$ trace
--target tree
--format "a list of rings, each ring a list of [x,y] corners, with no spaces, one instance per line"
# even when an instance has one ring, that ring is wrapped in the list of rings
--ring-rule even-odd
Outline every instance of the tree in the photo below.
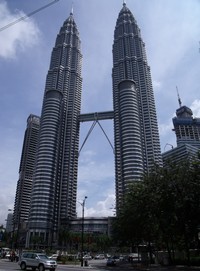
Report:
[[[169,255],[169,259],[173,262],[174,258],[173,250],[177,249],[185,251],[189,263],[190,259],[189,249],[194,246],[197,239],[198,229],[200,222],[200,165],[198,161],[187,161],[179,163],[170,163],[165,167],[155,167],[149,175],[145,177],[143,181],[139,182],[135,182],[130,187],[129,193],[126,196],[125,201],[114,224],[114,232],[117,239],[122,244],[127,244],[131,246],[136,246],[143,243],[149,244],[154,243],[158,249],[167,249]]]
[[[102,252],[107,250],[110,247],[111,243],[111,239],[105,234],[99,234],[95,236],[96,243],[98,251],[102,251]]]
[[[145,182],[134,182],[130,187],[129,193],[126,195],[124,205],[119,214],[114,222],[114,234],[115,240],[118,240],[118,245],[120,245],[132,247],[132,250],[142,244],[146,244],[150,245],[154,241],[156,229],[155,230],[156,225],[154,222],[154,217],[152,216],[150,200],[149,195],[146,190],[147,190],[147,186],[146,186]]]

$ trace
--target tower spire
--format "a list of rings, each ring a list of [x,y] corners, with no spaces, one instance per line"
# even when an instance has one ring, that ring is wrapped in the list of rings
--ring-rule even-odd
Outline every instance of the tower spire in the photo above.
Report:
[[[73,15],[73,5],[74,3],[72,1],[72,5],[70,15]]]
[[[127,5],[126,4],[126,0],[123,0],[123,6]]]
[[[180,106],[181,108],[182,104],[179,94],[177,85],[176,87],[177,93],[179,106]]]

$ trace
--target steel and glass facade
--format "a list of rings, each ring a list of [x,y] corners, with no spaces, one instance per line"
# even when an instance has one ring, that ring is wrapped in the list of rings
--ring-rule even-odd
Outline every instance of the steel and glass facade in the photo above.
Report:
[[[180,107],[176,110],[176,115],[177,116],[172,119],[174,127],[173,130],[175,133],[176,137],[177,147],[174,148],[174,147],[170,150],[162,154],[164,167],[165,166],[167,166],[169,162],[170,163],[178,163],[182,161],[198,160],[199,159],[200,139],[200,118],[193,118],[193,114],[192,110],[188,107],[187,106],[183,106],[182,107],[180,97],[179,99],[179,103]]]
[[[31,245],[32,241],[35,237],[39,237],[48,246],[56,244],[57,240],[57,235],[60,228],[67,223],[69,219],[76,216],[76,204],[77,182],[79,135],[79,123],[78,119],[80,114],[82,82],[81,72],[82,64],[82,57],[80,45],[79,33],[72,12],[61,28],[56,40],[51,56],[50,67],[47,76],[41,116],[40,134],[38,144],[38,149],[36,161],[30,211],[27,245]]]
[[[199,159],[198,156],[198,154],[199,148],[193,145],[189,144],[185,143],[187,144],[182,144],[176,147],[171,149],[172,150],[167,151],[162,154],[163,162],[163,166],[166,167],[171,163],[177,164],[178,163],[186,161],[190,161]]]
[[[113,70],[112,74],[113,82],[114,125],[115,149],[116,190],[116,195],[117,211],[123,202],[123,198],[129,188],[129,184],[133,182],[142,180],[143,176],[148,173],[155,163],[160,165],[162,163],[156,111],[152,83],[150,69],[148,65],[146,56],[145,45],[141,37],[140,30],[132,13],[124,3],[117,20],[114,33],[113,54]]]
[[[200,148],[200,118],[193,118],[193,113],[191,109],[186,106],[179,106],[181,107],[176,110],[176,117],[172,118],[173,122],[175,134],[176,134],[177,146],[180,146],[184,144],[189,144],[197,147]]]
[[[24,136],[23,146],[22,151],[20,164],[19,169],[19,178],[17,184],[15,200],[14,208],[13,221],[13,231],[19,232],[19,231],[28,221],[30,206],[31,195],[33,179],[33,174],[35,165],[35,161],[37,150],[37,146],[39,133],[40,123],[40,117],[30,114],[27,120],[27,124]],[[20,241],[20,236],[19,239]]]
[[[116,186],[116,207],[118,211],[123,201],[124,195],[128,192],[130,183],[137,181],[141,181],[144,175],[148,174],[154,163],[161,165],[161,158],[159,137],[155,105],[150,70],[147,61],[144,42],[141,37],[139,28],[131,12],[124,3],[118,17],[114,33],[113,56],[113,69],[112,73],[113,83],[113,111],[85,114],[80,114],[82,83],[81,71],[82,63],[81,44],[77,27],[72,12],[59,31],[52,53],[49,70],[47,75],[41,117],[36,159],[34,158],[34,168],[31,197],[31,203],[27,209],[29,211],[26,247],[34,245],[34,240],[39,240],[48,247],[57,246],[59,230],[68,225],[70,220],[76,219],[76,206],[78,159],[79,138],[80,122],[108,119],[114,119],[114,142]]]

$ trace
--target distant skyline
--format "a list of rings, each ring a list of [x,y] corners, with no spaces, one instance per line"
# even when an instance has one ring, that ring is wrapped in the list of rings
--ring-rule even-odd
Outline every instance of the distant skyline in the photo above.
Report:
[[[4,224],[8,213],[8,209],[13,209],[24,134],[27,119],[30,113],[40,115],[45,82],[51,55],[51,51],[54,45],[56,36],[64,20],[69,16],[72,6],[70,1],[60,0],[55,4],[27,19],[0,32],[0,61],[1,95],[0,102],[2,114],[0,116],[1,125],[0,178],[1,195],[0,202],[0,224]],[[170,145],[176,146],[175,135],[172,131],[172,118],[179,106],[176,87],[177,85],[182,103],[192,109],[195,117],[200,117],[199,79],[200,67],[199,43],[200,37],[200,19],[199,15],[200,5],[199,0],[170,0],[166,2],[155,0],[126,0],[126,4],[133,14],[141,30],[142,36],[146,46],[148,62],[151,69],[157,111],[162,153],[172,147]],[[112,49],[114,29],[119,12],[123,5],[123,0],[88,0],[82,1],[74,0],[73,8],[74,16],[79,30],[82,43],[83,61],[83,72],[82,113],[112,110]],[[113,151],[99,127],[97,125],[81,151],[79,162],[78,191],[77,199],[80,203],[86,194],[87,197],[85,215],[89,216],[112,215],[114,210],[114,160]],[[13,0],[5,1],[1,0],[0,5],[0,28],[50,2],[45,0],[30,2],[23,0],[17,1]],[[101,123],[109,138],[113,143],[113,121],[103,121]],[[81,124],[81,146],[92,123]],[[81,205],[77,202],[78,214],[80,214]]]

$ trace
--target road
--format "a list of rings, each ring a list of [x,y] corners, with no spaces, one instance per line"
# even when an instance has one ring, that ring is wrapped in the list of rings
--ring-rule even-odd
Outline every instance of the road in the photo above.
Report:
[[[107,267],[106,264],[106,260],[90,260],[89,262],[89,266],[87,267],[82,267],[79,265],[64,265],[58,264],[56,271],[73,271],[71,270],[78,271],[87,271],[85,270],[92,271],[106,271],[110,270],[110,271],[114,270],[119,271],[127,271],[132,270],[139,271],[137,270],[146,271],[200,271],[200,267],[172,266],[150,266],[147,268],[135,268],[129,264],[128,263],[124,263],[122,262],[117,264],[117,266],[113,267]],[[13,270],[17,271],[21,270],[17,262],[10,262],[9,260],[5,259],[0,259],[0,271],[13,271]],[[26,271],[30,270],[32,269],[26,269],[28,270]]]
[[[112,270],[112,267],[106,267],[106,260],[90,260],[89,262],[88,260],[89,266],[85,267],[87,266],[82,267],[79,265],[64,265],[58,264],[56,271],[71,271],[69,270],[81,271],[86,270],[91,271],[95,271],[102,270],[100,271]],[[17,262],[11,262],[7,259],[0,259],[0,271],[4,271],[21,270]],[[30,270],[32,269],[28,269],[26,270]],[[122,269],[121,269],[119,270],[124,270]],[[127,270],[126,268],[125,270]]]

